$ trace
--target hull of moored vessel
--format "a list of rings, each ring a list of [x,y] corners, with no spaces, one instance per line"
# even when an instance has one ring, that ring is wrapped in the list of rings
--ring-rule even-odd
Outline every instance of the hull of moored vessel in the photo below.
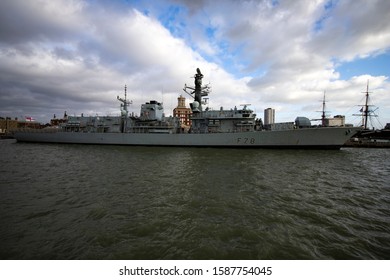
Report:
[[[67,132],[21,131],[15,132],[15,137],[18,141],[25,142],[67,143],[72,144],[95,144],[118,145],[157,146],[177,146],[200,147],[211,147],[264,148],[313,148],[338,149],[356,132],[357,128],[337,127],[330,128],[312,128],[277,131],[261,131],[247,132],[225,133],[211,133],[197,134],[187,133],[169,134],[147,133],[81,133]]]

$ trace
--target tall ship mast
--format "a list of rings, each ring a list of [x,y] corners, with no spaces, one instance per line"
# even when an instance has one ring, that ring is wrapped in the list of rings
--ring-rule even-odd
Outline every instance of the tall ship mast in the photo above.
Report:
[[[345,121],[345,116],[343,115],[338,115],[331,117],[326,115],[326,113],[330,111],[326,111],[326,92],[324,91],[322,102],[322,110],[317,112],[321,112],[321,118],[319,119],[313,119],[313,121],[321,121],[321,126],[324,127],[339,127],[346,126]]]
[[[316,121],[321,120],[321,126],[325,127],[326,125],[327,127],[326,118],[327,120],[326,115],[326,110],[325,112],[326,105],[326,101],[325,97],[326,93],[325,90],[323,94],[322,105],[322,111],[319,112],[323,113],[321,115],[321,119],[313,119]]]
[[[369,92],[369,81],[367,81],[367,87],[365,92],[361,92],[364,93],[365,93],[365,104],[363,105],[359,105],[357,106],[361,106],[360,112],[362,113],[360,114],[354,114],[354,116],[362,116],[362,126],[364,130],[367,130],[368,128],[368,117],[377,117],[377,116],[374,112],[376,111],[374,110],[373,110],[369,107],[374,107],[374,105],[369,105],[369,93],[373,93],[371,92]]]
[[[390,148],[390,126],[389,122],[383,129],[375,129],[372,121],[371,117],[379,117],[374,113],[378,107],[374,110],[370,107],[374,107],[374,105],[370,105],[369,96],[369,81],[367,81],[367,86],[366,91],[361,93],[365,93],[365,101],[364,105],[357,105],[362,108],[360,110],[360,114],[354,114],[354,116],[361,116],[362,119],[361,124],[362,130],[357,133],[354,137],[347,141],[345,145],[348,147],[354,147],[377,148]],[[371,123],[373,129],[369,128],[369,116]],[[382,126],[379,121],[378,119],[379,126]]]
[[[326,119],[325,112],[325,90],[324,93],[322,107],[322,117],[321,115],[322,119],[321,117],[322,122],[322,126],[325,126],[325,117]]]

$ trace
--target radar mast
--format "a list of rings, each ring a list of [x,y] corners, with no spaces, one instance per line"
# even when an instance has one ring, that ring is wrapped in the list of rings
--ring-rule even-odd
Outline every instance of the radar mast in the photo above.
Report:
[[[128,115],[128,107],[131,103],[132,105],[132,101],[127,100],[127,85],[125,85],[125,95],[124,99],[117,96],[117,100],[121,102],[120,106],[121,112],[121,116],[123,117],[127,117]]]
[[[194,113],[203,111],[202,110],[202,104],[207,104],[201,99],[205,96],[209,96],[207,95],[211,92],[211,88],[209,84],[202,86],[202,83],[203,75],[198,67],[196,70],[197,72],[194,77],[193,76],[194,80],[195,87],[191,87],[186,85],[186,83],[183,89],[183,90],[193,98],[194,98],[194,102],[189,105]]]

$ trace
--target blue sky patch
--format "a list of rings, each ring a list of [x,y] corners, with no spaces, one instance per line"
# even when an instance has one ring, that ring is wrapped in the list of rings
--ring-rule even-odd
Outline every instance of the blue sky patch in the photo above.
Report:
[[[354,60],[354,61],[341,64],[340,66],[336,68],[336,71],[340,73],[340,79],[347,80],[354,76],[364,75],[366,74],[374,76],[379,76],[384,75],[390,78],[390,53],[387,52],[383,54],[372,57],[368,57],[366,58]]]

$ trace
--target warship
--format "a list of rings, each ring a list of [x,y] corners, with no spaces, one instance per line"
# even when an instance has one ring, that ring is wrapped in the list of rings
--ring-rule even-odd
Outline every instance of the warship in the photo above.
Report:
[[[294,122],[274,123],[263,124],[262,120],[257,118],[255,113],[246,105],[226,110],[222,107],[218,110],[213,110],[207,107],[206,97],[211,91],[210,85],[202,85],[203,74],[197,67],[194,79],[194,86],[185,85],[184,89],[193,99],[190,105],[190,125],[186,127],[178,116],[165,117],[163,104],[154,100],[141,105],[141,109],[139,117],[129,113],[129,106],[132,102],[127,99],[126,87],[124,98],[117,96],[117,100],[120,101],[120,116],[66,116],[65,120],[55,128],[51,127],[40,129],[20,129],[14,132],[14,136],[18,142],[33,142],[56,143],[154,146],[218,147],[251,148],[326,149],[339,149],[361,128],[343,125],[335,127],[317,126],[312,126],[310,120],[304,117],[297,117]]]

